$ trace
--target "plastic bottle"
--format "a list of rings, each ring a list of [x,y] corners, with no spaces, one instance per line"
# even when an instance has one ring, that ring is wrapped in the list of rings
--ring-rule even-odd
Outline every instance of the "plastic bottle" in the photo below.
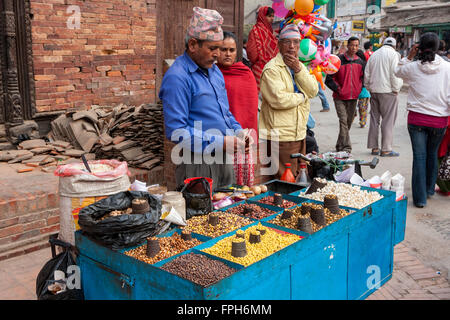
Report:
[[[290,163],[286,163],[285,166],[286,168],[281,178],[282,181],[290,182],[291,183],[295,183],[295,178],[293,174],[291,169],[291,165]]]
[[[308,177],[306,163],[301,163],[300,166],[300,172],[297,177],[296,179],[296,183],[298,184],[305,185],[310,183],[308,182],[310,182]]]

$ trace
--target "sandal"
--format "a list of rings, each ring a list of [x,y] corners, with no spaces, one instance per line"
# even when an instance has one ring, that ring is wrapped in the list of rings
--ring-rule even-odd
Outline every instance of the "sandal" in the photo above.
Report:
[[[372,149],[372,150],[371,154],[374,155],[380,155],[380,150],[378,149]]]
[[[390,152],[383,153],[382,151],[381,155],[380,153],[381,157],[398,157],[400,154],[399,153],[394,151],[390,151]]]

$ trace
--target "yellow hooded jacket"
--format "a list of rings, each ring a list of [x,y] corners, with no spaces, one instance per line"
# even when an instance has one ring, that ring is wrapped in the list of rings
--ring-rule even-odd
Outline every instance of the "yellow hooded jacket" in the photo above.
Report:
[[[305,66],[301,63],[301,71],[295,74],[295,80],[297,87],[303,94],[294,92],[293,80],[289,68],[284,62],[282,55],[279,52],[278,55],[267,63],[263,70],[261,77],[261,87],[262,101],[259,119],[259,135],[261,139],[273,140],[282,142],[303,140],[306,136],[306,126],[310,110],[310,100],[318,94],[318,83],[314,76],[310,74]],[[273,131],[271,135],[271,130],[277,130],[278,137]]]

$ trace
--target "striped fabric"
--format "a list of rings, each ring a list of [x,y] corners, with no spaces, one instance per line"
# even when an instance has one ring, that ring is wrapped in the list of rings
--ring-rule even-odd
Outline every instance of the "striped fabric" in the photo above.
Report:
[[[197,39],[209,41],[223,41],[223,31],[221,27],[223,23],[223,18],[217,11],[213,10],[205,9],[197,7],[194,7],[194,12],[189,25],[187,32],[189,36]]]
[[[280,40],[287,39],[301,39],[300,32],[296,24],[287,24],[280,32],[279,38]]]

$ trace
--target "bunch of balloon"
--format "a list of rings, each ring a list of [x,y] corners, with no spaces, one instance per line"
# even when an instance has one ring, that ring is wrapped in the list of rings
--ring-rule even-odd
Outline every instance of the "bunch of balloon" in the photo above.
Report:
[[[326,74],[334,74],[339,70],[341,63],[340,59],[335,55],[331,54],[331,48],[332,46],[330,36],[336,28],[337,22],[334,23],[321,13],[323,6],[329,2],[329,0],[273,0],[272,6],[276,16],[284,19],[279,26],[282,28],[288,24],[296,24],[299,28],[302,38],[298,55],[300,60],[310,71],[315,77],[323,89],[325,89],[324,80]]]

